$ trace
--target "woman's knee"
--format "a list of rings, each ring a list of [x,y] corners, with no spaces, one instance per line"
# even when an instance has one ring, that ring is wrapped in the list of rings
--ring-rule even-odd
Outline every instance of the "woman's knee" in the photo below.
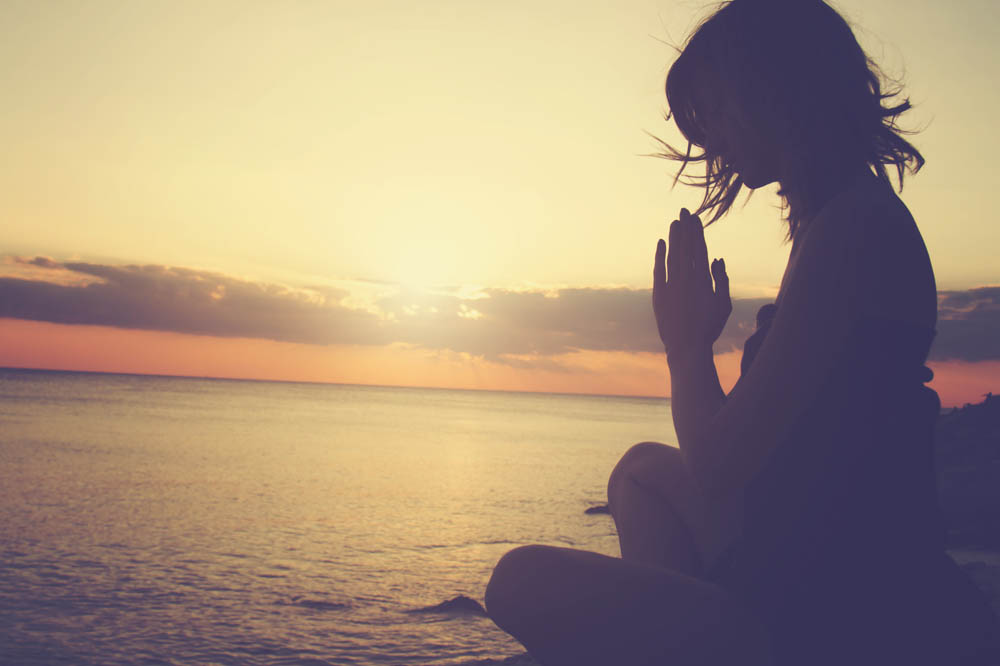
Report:
[[[511,633],[516,633],[518,619],[523,618],[532,603],[529,594],[534,586],[530,579],[537,576],[546,557],[546,552],[550,547],[538,545],[529,545],[516,548],[506,553],[497,563],[486,588],[484,601],[488,614],[498,626]]]
[[[621,458],[611,473],[608,483],[608,495],[609,503],[613,503],[614,499],[623,484],[630,481],[634,481],[640,471],[654,465],[658,467],[682,465],[679,449],[656,442],[647,441],[633,445]]]

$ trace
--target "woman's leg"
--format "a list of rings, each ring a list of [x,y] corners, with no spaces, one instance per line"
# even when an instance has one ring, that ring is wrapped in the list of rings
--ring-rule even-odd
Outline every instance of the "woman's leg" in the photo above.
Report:
[[[622,558],[632,562],[667,568],[692,576],[702,575],[704,570],[704,555],[697,532],[704,531],[704,511],[696,485],[686,469],[678,449],[654,442],[643,442],[630,448],[615,467],[608,482],[609,508],[617,527]]]
[[[507,553],[498,563],[486,591],[486,607],[491,618],[503,629],[517,638],[540,663],[546,666],[654,666],[757,666],[770,663],[761,628],[719,586],[667,570],[585,551],[545,546],[524,546]]]

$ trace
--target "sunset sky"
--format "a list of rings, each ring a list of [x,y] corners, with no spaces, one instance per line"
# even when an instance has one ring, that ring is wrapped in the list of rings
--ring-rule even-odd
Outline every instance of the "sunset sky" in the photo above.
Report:
[[[680,143],[675,128],[664,121],[663,81],[675,51],[708,5],[684,0],[429,2],[92,1],[79,3],[7,0],[0,4],[0,136],[5,154],[0,167],[0,366],[425,386],[653,395],[669,394],[665,364],[648,304],[653,247],[681,206],[695,207],[699,192],[671,184],[673,164],[645,156],[658,148],[649,133]],[[1000,152],[993,116],[1000,103],[996,13],[992,0],[842,0],[834,5],[859,27],[862,44],[889,74],[902,77],[916,109],[902,119],[928,164],[902,191],[928,245],[941,293],[938,338],[930,358],[944,403],[959,404],[1000,388],[1000,232],[992,209],[997,190],[991,158]],[[774,297],[789,248],[772,186],[707,231],[710,255],[725,257],[737,302],[730,324],[717,347],[724,384],[736,381],[740,348],[759,305]]]

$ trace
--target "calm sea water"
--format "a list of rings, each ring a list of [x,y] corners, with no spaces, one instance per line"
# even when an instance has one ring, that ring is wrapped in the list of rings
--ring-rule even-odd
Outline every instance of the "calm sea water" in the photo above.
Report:
[[[407,613],[464,594],[480,601],[494,562],[511,547],[531,542],[564,545],[619,555],[613,524],[607,515],[584,515],[586,507],[604,502],[607,475],[629,445],[646,439],[674,442],[668,404],[663,400],[214,380],[0,370],[0,663],[457,664],[524,653],[518,644],[481,616]]]

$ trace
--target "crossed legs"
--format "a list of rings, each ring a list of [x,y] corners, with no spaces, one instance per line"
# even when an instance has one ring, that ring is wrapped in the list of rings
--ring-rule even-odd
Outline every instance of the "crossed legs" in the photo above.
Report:
[[[761,629],[720,587],[695,577],[702,568],[702,556],[694,535],[699,530],[684,518],[699,508],[697,502],[680,496],[684,471],[676,451],[660,444],[646,443],[633,446],[616,467],[609,482],[609,504],[619,532],[622,559],[579,550],[536,545],[517,548],[506,554],[497,565],[486,591],[486,608],[496,624],[519,640],[538,661],[546,666],[575,666],[620,664],[624,666],[753,665],[769,663]]]

